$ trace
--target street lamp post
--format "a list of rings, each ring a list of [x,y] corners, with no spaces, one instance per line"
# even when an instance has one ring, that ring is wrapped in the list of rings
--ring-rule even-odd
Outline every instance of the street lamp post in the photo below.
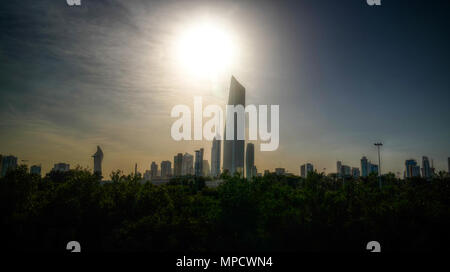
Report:
[[[380,152],[380,148],[383,144],[380,142],[374,143],[375,146],[377,146],[378,152],[378,158],[379,162],[378,169],[379,183],[379,187],[381,191],[382,186],[381,181],[381,163]]]

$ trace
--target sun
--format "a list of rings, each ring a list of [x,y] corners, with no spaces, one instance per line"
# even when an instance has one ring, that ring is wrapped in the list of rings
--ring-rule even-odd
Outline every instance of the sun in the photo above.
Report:
[[[229,69],[233,62],[236,52],[236,47],[231,34],[220,24],[209,21],[204,22],[192,25],[183,29],[177,42],[177,51],[178,59],[183,68],[195,75],[205,77],[214,76]]]

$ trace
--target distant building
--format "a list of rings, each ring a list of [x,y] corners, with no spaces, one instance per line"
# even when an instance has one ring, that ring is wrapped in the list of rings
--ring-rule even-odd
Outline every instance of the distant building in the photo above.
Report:
[[[432,175],[432,173],[429,160],[427,156],[423,156],[422,159],[422,177],[426,178],[430,178]]]
[[[311,163],[308,163],[301,165],[300,170],[301,177],[306,178],[307,178],[307,177],[309,173],[314,171],[314,168],[312,164]]]
[[[264,170],[264,176],[266,176],[270,174],[270,170]]]
[[[253,177],[252,172],[254,164],[254,144],[252,143],[248,143],[246,149],[246,177],[247,179],[251,179]]]
[[[278,175],[284,175],[285,173],[285,168],[275,168],[275,174]]]
[[[212,144],[211,157],[211,175],[214,177],[219,176],[221,171],[220,172],[221,158],[221,141],[216,138],[218,137],[214,137]]]
[[[448,173],[450,173],[450,157],[448,157]]]
[[[202,147],[200,150],[196,150],[195,153],[195,176],[202,176],[203,174],[203,160],[204,150]]]
[[[182,163],[182,175],[192,175],[194,174],[193,163],[194,159],[192,155],[187,153],[186,152],[183,156]]]
[[[355,167],[352,167],[352,177],[355,178],[359,178],[360,176],[360,172],[359,168]]]
[[[146,181],[150,181],[152,179],[151,174],[151,170],[146,170],[144,174],[143,179]]]
[[[361,159],[361,176],[363,177],[367,177],[369,172],[368,165],[368,161],[366,157],[364,155]]]
[[[94,173],[100,175],[101,177],[102,173],[102,166],[103,156],[104,156],[102,151],[100,147],[98,146],[97,145],[97,150],[95,154],[92,156],[94,159]]]
[[[183,155],[182,153],[178,153],[175,157],[174,155],[174,176],[181,176],[182,174],[182,169]]]
[[[153,179],[157,177],[158,175],[158,164],[155,164],[157,163],[153,161],[151,164],[150,168],[151,174],[151,178]]]
[[[1,177],[4,177],[9,170],[13,170],[17,168],[17,157],[10,155],[8,156],[6,156],[2,157]]]
[[[336,172],[338,177],[342,175],[341,174],[342,169],[341,171],[342,163],[341,161],[337,161],[337,165],[336,163],[337,168],[337,172]]]
[[[255,177],[259,175],[260,176],[258,173],[257,168],[254,164],[251,171],[251,177]]]
[[[66,172],[70,170],[70,165],[65,163],[56,163],[58,164],[54,164],[54,166],[52,170],[52,171],[57,172]]]
[[[35,174],[41,176],[41,166],[39,165],[34,165],[30,167],[30,174]]]
[[[343,177],[347,177],[345,178],[351,177],[351,167],[347,165],[341,165],[341,171],[340,176]]]
[[[172,176],[171,166],[171,162],[169,161],[162,161],[161,164],[161,178],[168,178]]]
[[[405,178],[419,177],[420,175],[420,168],[417,164],[416,160],[412,159],[410,159],[405,161]]]
[[[378,165],[376,164],[372,164],[369,160],[368,165],[368,174],[371,175],[369,174],[373,173],[377,175],[378,175]]]
[[[208,160],[203,160],[203,176],[210,176],[211,174],[210,170],[210,166]]]
[[[227,140],[227,129],[225,124],[224,142],[223,167],[224,171],[227,170],[232,175],[237,172],[243,175],[244,163],[244,156],[245,140],[238,140],[238,130],[242,129],[245,135],[245,119],[238,123],[238,113],[227,113],[227,119],[229,114],[233,114],[234,124],[233,135],[228,136],[234,140]],[[227,105],[231,105],[236,106],[241,105],[245,108],[245,89],[232,75],[230,84],[229,97]]]

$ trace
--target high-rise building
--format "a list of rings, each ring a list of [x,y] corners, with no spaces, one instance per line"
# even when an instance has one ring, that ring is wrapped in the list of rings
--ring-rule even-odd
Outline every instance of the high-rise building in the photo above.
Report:
[[[302,165],[301,165],[300,169],[301,175],[301,177],[306,178],[308,177],[306,176],[308,176],[310,172],[314,172],[314,167],[311,163],[307,163]]]
[[[264,176],[266,176],[270,174],[270,170],[266,170],[268,169],[264,170]]]
[[[278,175],[284,175],[285,173],[285,168],[275,168],[275,174]]]
[[[205,176],[206,177],[211,175],[210,166],[208,160],[203,160],[203,176]]]
[[[351,167],[347,165],[341,165],[341,171],[340,175],[341,177],[345,177],[347,178],[351,176]]]
[[[203,174],[203,160],[204,150],[202,147],[200,150],[196,150],[195,153],[195,176],[202,176]]]
[[[247,144],[246,153],[246,177],[247,179],[251,179],[253,177],[252,172],[254,164],[254,145],[253,143],[249,143]]]
[[[352,167],[352,177],[355,178],[359,178],[360,176],[360,172],[359,168],[355,167]]]
[[[341,174],[342,170],[341,171],[342,162],[341,161],[337,161],[337,172],[336,172],[338,177],[342,175]]]
[[[17,157],[10,155],[8,156],[6,156],[2,157],[2,164],[1,173],[1,177],[4,177],[9,170],[12,170],[16,168],[17,166]]]
[[[254,164],[251,171],[251,176],[254,177],[258,176],[258,173],[257,168]]]
[[[34,165],[30,167],[30,174],[35,174],[41,176],[41,166],[39,165]]]
[[[151,178],[153,179],[157,177],[158,173],[158,164],[157,166],[156,162],[153,161],[151,164],[150,168],[151,174]]]
[[[373,173],[377,175],[378,175],[378,165],[376,164],[372,164],[369,160],[368,165],[369,174]]]
[[[405,161],[405,176],[406,178],[419,177],[420,175],[420,168],[417,164],[416,160],[412,159],[410,159]]]
[[[54,164],[54,166],[52,170],[52,171],[57,172],[66,172],[70,170],[70,165],[65,163],[56,163],[58,164]]]
[[[182,174],[182,169],[183,155],[182,153],[178,153],[175,157],[174,155],[174,176],[181,176]]]
[[[102,151],[100,147],[98,146],[97,145],[97,150],[95,154],[92,156],[94,159],[94,173],[100,175],[101,177],[102,173],[102,166],[103,156],[104,156]]]
[[[167,178],[171,177],[172,173],[171,172],[171,162],[169,161],[162,161],[161,164],[161,177],[163,178]]]
[[[151,180],[151,170],[146,170],[144,173],[143,179],[146,181],[147,181]]]
[[[193,165],[193,161],[194,159],[192,155],[187,153],[186,152],[183,156],[182,163],[182,175],[192,175],[194,174]]]
[[[426,178],[430,178],[432,174],[429,160],[427,156],[423,156],[422,159],[422,177]]]
[[[245,115],[244,118],[238,118],[236,111],[233,116],[234,118],[234,131],[232,136],[233,140],[227,140],[227,128],[225,124],[224,143],[223,166],[224,171],[227,170],[232,175],[237,172],[243,175],[244,163],[244,156],[245,140],[239,140],[237,136],[238,136],[238,129],[243,129],[245,135]],[[236,106],[241,105],[245,108],[245,88],[232,76],[231,78],[228,105],[232,106]],[[238,125],[238,120],[240,121]]]
[[[211,174],[214,178],[215,177],[220,175],[220,170],[221,146],[221,142],[218,138],[217,140],[218,137],[214,137],[212,144],[211,157]]]
[[[364,155],[361,159],[361,176],[363,177],[367,177],[368,175],[368,161],[366,157]]]

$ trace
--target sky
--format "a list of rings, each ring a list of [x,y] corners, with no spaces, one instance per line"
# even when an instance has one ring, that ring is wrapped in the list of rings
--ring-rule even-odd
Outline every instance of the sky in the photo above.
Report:
[[[449,22],[450,4],[446,1],[430,1],[382,0],[382,6],[368,6],[365,0],[229,1],[143,1],[83,0],[80,7],[69,7],[65,0],[21,1],[4,2],[0,11],[0,154],[14,154],[26,164],[42,164],[44,174],[58,161],[93,169],[92,156],[100,144],[105,155],[103,163],[104,177],[117,168],[130,174],[136,162],[141,173],[148,169],[152,161],[173,160],[175,153],[191,153],[201,147],[205,147],[205,158],[210,160],[211,141],[176,141],[169,135],[174,119],[169,115],[174,105],[183,104],[193,107],[194,96],[203,96],[203,105],[216,104],[225,107],[230,78],[233,74],[246,89],[246,104],[280,105],[280,145],[277,151],[261,152],[256,145],[255,163],[259,171],[281,167],[297,175],[301,164],[312,162],[318,171],[335,172],[337,160],[354,167],[360,167],[360,158],[364,155],[375,163],[378,159],[374,142],[380,141],[384,144],[381,151],[383,172],[403,173],[405,160],[411,158],[421,161],[423,155],[430,157],[438,170],[447,170],[447,159],[450,155],[450,33]],[[235,49],[232,62],[212,76],[196,75],[181,65],[177,49],[184,32],[199,22],[208,22],[225,30]]]

